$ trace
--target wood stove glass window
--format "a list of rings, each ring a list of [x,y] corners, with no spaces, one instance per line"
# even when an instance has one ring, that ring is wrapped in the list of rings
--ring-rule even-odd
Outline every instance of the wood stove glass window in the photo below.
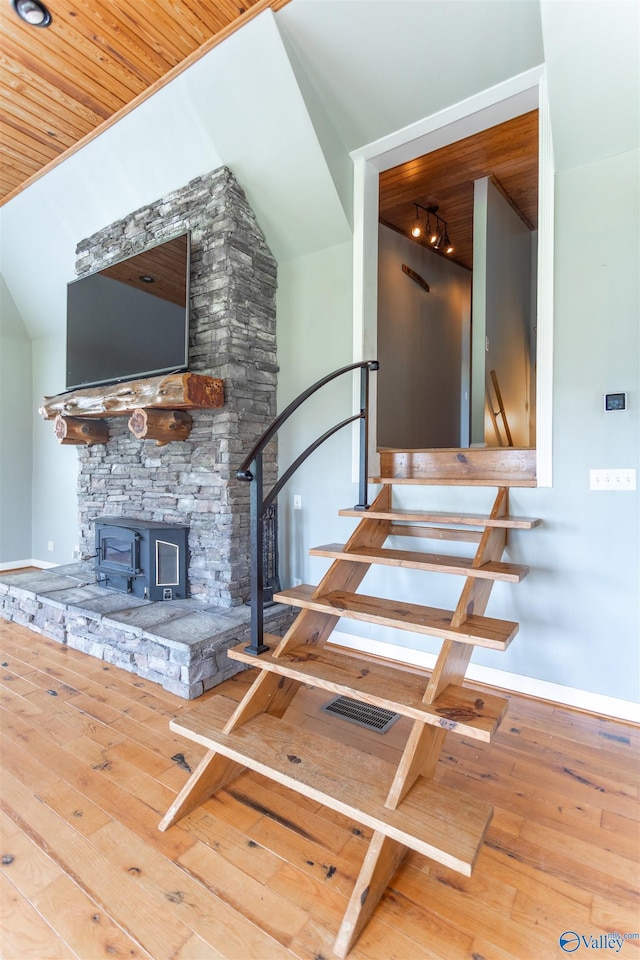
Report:
[[[156,543],[156,585],[161,586],[175,586],[179,585],[179,546],[159,539]]]
[[[100,537],[99,566],[124,573],[135,573],[139,571],[138,545],[139,539],[134,533],[130,534],[124,533],[112,534],[101,530]]]

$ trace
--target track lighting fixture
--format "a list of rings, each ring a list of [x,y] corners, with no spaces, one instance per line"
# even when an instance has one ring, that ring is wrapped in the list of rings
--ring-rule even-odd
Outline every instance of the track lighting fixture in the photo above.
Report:
[[[45,27],[49,26],[52,20],[51,14],[40,0],[12,0],[12,4],[17,15],[30,26]]]
[[[451,254],[454,248],[449,239],[447,222],[437,214],[438,206],[425,207],[414,201],[416,212],[415,220],[411,230],[411,236],[416,239],[420,238],[424,233],[430,245],[437,250],[442,250],[447,254]],[[421,217],[421,210],[425,216]],[[434,218],[434,223],[430,222]]]
[[[417,239],[421,236],[423,231],[423,227],[418,208],[419,204],[416,204],[416,216],[411,231],[411,236]]]

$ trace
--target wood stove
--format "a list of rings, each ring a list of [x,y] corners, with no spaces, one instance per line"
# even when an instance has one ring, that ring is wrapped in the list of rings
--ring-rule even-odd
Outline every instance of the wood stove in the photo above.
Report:
[[[132,594],[145,599],[154,600],[184,599],[187,595],[187,546],[188,526],[127,518],[104,517],[95,519],[95,569],[97,582],[100,586]]]

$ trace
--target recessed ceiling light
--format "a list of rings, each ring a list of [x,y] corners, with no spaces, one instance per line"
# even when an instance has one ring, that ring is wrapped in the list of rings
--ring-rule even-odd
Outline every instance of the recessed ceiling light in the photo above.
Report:
[[[149,284],[155,282],[153,277],[148,275],[140,275],[139,278],[140,281]]]
[[[24,21],[32,26],[45,27],[49,26],[52,20],[51,15],[47,8],[38,0],[12,0],[12,4],[17,15]]]

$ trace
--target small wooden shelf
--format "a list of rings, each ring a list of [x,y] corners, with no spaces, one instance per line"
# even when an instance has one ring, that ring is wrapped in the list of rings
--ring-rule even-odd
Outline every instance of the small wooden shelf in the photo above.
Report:
[[[326,646],[321,648],[302,644],[276,658],[270,653],[261,653],[259,663],[260,668],[337,694],[353,698],[479,741],[490,742],[508,706],[508,700],[461,686],[450,684],[431,705],[424,702],[425,677],[388,664],[377,664]],[[246,652],[246,645],[242,644],[227,651],[229,657],[256,667],[255,655]],[[281,638],[266,634],[265,643],[277,647]]]
[[[299,792],[466,876],[470,875],[492,815],[491,805],[426,778],[419,778],[398,809],[389,809],[385,804],[388,788],[396,771],[392,765],[369,754],[364,764],[360,750],[296,727],[264,712],[229,734],[223,730],[238,704],[222,696],[216,696],[192,711],[170,722],[170,729],[237,763]]]
[[[396,601],[337,590],[319,594],[313,585],[303,584],[296,587],[281,591],[272,598],[277,602],[309,609],[325,614],[381,624],[403,630],[407,630],[498,650],[505,650],[517,632],[519,625],[514,622],[470,614],[461,626],[452,626],[453,611]]]
[[[374,563],[398,567],[445,573],[518,583],[528,574],[529,568],[523,565],[490,560],[479,567],[474,567],[472,559],[452,556],[445,556],[421,552],[380,548],[361,547],[345,550],[345,544],[333,543],[310,549],[310,555],[368,563]]]
[[[472,513],[461,513],[441,511],[430,511],[398,509],[391,508],[386,510],[378,510],[370,509],[365,512],[368,518],[388,520],[395,522],[411,522],[466,525],[477,527],[488,528],[530,529],[539,525],[541,520],[534,518],[507,516],[494,518],[487,515]],[[338,510],[338,516],[362,519],[362,511],[351,508]]]

